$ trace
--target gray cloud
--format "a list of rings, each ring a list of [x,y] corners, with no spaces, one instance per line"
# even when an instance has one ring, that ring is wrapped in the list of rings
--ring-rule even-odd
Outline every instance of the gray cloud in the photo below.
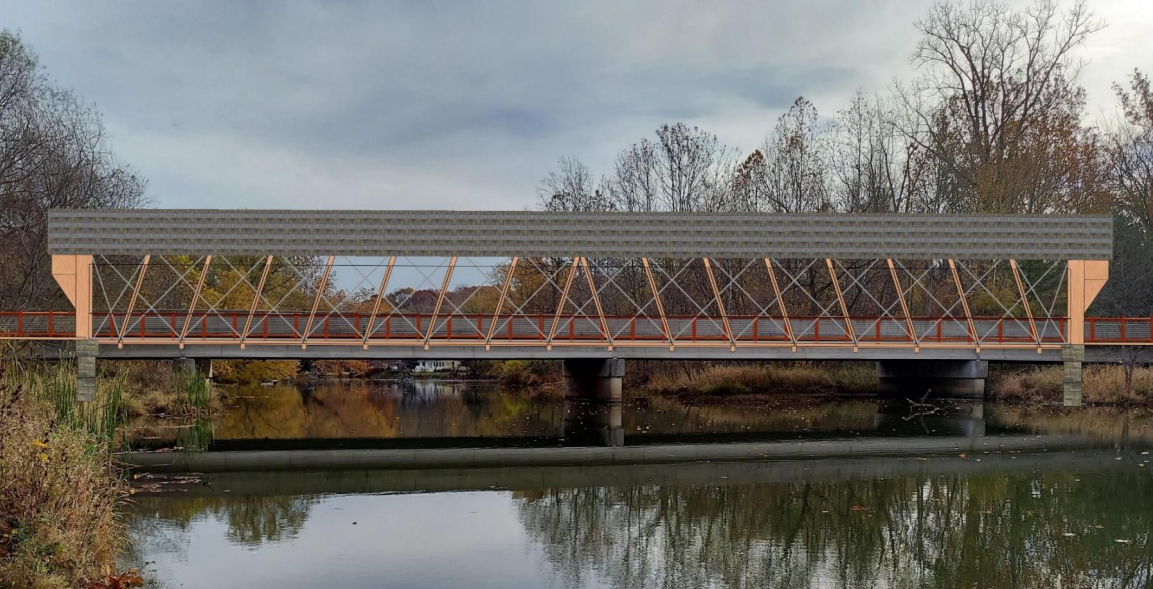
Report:
[[[753,147],[798,94],[810,97],[825,114],[833,114],[854,90],[883,91],[895,75],[907,75],[915,36],[912,21],[926,6],[919,0],[850,1],[662,2],[512,3],[330,2],[90,3],[21,3],[0,0],[4,26],[21,31],[53,78],[95,104],[104,113],[117,152],[150,179],[150,193],[158,205],[231,207],[520,208],[533,203],[536,184],[561,155],[575,155],[606,172],[617,150],[649,134],[660,123],[680,120],[715,131],[727,144]],[[1086,51],[1093,61],[1085,76],[1095,106],[1108,104],[1108,92],[1095,89],[1153,58],[1149,46],[1134,42],[1151,10],[1140,0],[1118,0],[1100,7],[1112,24]]]

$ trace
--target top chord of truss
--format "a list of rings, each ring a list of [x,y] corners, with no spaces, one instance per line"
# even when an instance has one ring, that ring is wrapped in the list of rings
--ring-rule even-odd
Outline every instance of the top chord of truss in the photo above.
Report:
[[[1112,219],[1108,216],[1003,215],[900,215],[661,213],[579,213],[520,211],[450,211],[59,209],[49,211],[49,251],[53,254],[149,254],[411,256],[549,256],[711,258],[962,259],[1108,260],[1112,258]]]

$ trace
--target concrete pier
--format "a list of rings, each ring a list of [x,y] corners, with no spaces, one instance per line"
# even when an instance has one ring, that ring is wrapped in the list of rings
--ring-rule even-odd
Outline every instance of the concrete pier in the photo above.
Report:
[[[76,396],[78,401],[85,402],[95,401],[97,388],[96,367],[95,363],[99,350],[99,344],[93,339],[75,341],[75,352],[77,363],[77,379]]]
[[[985,382],[988,375],[988,362],[979,360],[893,360],[877,362],[877,373],[880,380],[880,389],[883,394],[923,397],[984,398]]]
[[[202,358],[182,358],[173,359],[174,369],[178,372],[190,372],[194,369],[204,375],[206,379],[211,379],[213,375],[213,368],[212,359]]]
[[[622,398],[623,382],[625,363],[623,359],[592,358],[588,359],[568,359],[563,362],[562,374],[564,380],[566,397],[594,401],[620,402]]]
[[[1085,358],[1085,345],[1067,345],[1062,347],[1063,375],[1063,405],[1073,407],[1080,406],[1082,402],[1082,364]]]
[[[569,443],[598,446],[617,447],[624,445],[623,417],[623,405],[618,402],[587,401],[582,399],[566,399],[564,405],[564,415],[561,436]]]

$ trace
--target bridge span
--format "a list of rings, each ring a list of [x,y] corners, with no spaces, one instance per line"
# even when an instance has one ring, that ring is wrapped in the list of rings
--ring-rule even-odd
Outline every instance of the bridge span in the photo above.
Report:
[[[989,361],[1066,363],[1066,403],[1080,403],[1080,367],[1087,346],[1153,345],[1153,318],[1085,318],[1086,310],[1106,283],[1112,251],[1112,219],[1104,216],[819,215],[397,211],[128,210],[51,210],[49,217],[49,246],[54,277],[74,307],[70,310],[0,314],[0,338],[76,341],[84,381],[93,358],[552,358],[569,360],[569,371],[619,379],[620,369],[591,360],[655,359],[872,360],[889,363],[888,374],[912,363],[943,367],[941,374],[981,374],[964,366]]]

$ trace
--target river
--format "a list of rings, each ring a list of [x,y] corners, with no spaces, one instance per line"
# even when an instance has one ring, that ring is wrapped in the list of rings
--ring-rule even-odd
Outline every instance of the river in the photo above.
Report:
[[[690,406],[666,398],[631,395],[616,409],[570,402],[562,398],[466,383],[327,381],[310,385],[227,390],[227,408],[208,422],[178,425],[141,424],[127,434],[137,448],[184,447],[214,453],[295,455],[321,449],[382,451],[460,448],[545,450],[558,447],[653,448],[818,442],[847,452],[818,459],[438,468],[213,472],[191,479],[142,473],[127,517],[136,549],[125,564],[142,568],[163,586],[231,588],[378,587],[622,588],[749,587],[1146,587],[1153,583],[1153,463],[1153,416],[1144,411],[1006,407],[970,402],[919,406],[906,401],[786,399],[767,405]],[[936,440],[980,441],[981,451],[870,453],[870,444],[897,439],[911,448]],[[1003,450],[1024,441],[1031,450]]]

